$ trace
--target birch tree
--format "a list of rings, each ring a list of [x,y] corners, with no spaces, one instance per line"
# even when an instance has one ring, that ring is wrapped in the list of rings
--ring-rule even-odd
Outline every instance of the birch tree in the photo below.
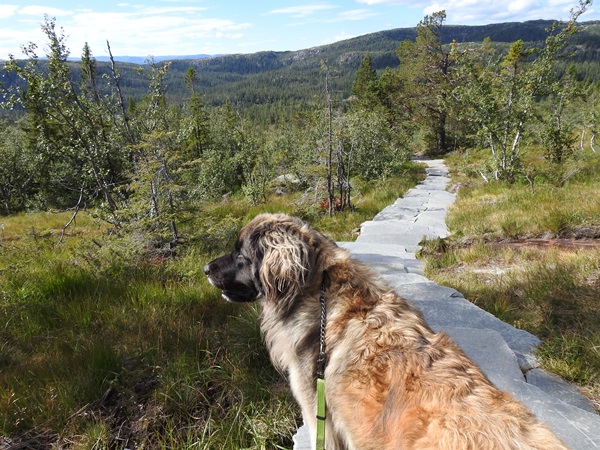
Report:
[[[580,0],[579,6],[571,11],[571,20],[566,24],[556,23],[551,28],[543,46],[536,48],[525,48],[523,41],[519,40],[512,44],[507,55],[499,62],[492,60],[476,63],[471,62],[461,67],[469,82],[456,87],[452,94],[463,106],[463,113],[468,115],[470,121],[477,126],[480,138],[491,151],[491,166],[493,179],[514,182],[522,170],[522,144],[524,136],[528,131],[527,126],[535,120],[534,109],[538,97],[552,94],[557,85],[554,76],[554,64],[567,44],[567,39],[577,31],[575,24],[578,17],[585,11],[591,0]]]

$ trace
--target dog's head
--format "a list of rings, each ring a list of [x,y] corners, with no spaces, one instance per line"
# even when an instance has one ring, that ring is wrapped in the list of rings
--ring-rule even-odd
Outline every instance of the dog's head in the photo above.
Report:
[[[241,230],[232,252],[224,255],[205,265],[204,270],[211,284],[222,290],[223,297],[230,301],[241,302],[250,302],[262,297],[266,299],[280,302],[294,298],[301,293],[319,286],[323,278],[323,273],[327,266],[326,250],[336,246],[334,242],[299,219],[282,214],[260,214]]]

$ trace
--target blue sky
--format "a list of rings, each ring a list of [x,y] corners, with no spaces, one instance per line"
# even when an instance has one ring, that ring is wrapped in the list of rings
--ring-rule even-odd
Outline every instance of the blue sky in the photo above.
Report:
[[[266,50],[299,50],[386,29],[415,26],[425,15],[444,9],[447,13],[447,23],[471,25],[538,19],[568,19],[570,10],[578,0],[437,0],[433,1],[411,0],[309,0],[304,1],[196,0],[130,0],[73,1],[69,0],[19,0],[8,3],[0,3],[0,59],[5,59],[10,53],[20,58],[22,45],[32,41],[39,45],[39,56],[43,55],[43,39],[40,29],[45,14],[55,18],[58,26],[64,28],[71,56],[78,57],[85,42],[89,43],[95,56],[107,55],[106,40],[110,41],[113,55],[144,56],[249,53]],[[580,20],[600,20],[600,15],[593,6]]]

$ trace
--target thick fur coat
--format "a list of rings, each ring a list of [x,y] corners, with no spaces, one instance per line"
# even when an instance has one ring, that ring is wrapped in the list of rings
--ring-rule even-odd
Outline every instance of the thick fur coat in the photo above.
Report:
[[[397,295],[365,265],[357,261],[330,239],[298,219],[281,214],[264,214],[258,216],[242,229],[233,251],[207,264],[204,269],[211,283],[222,290],[225,299],[241,302],[260,300],[263,304],[261,327],[273,364],[288,377],[292,392],[300,406],[314,443],[316,431],[316,363],[319,347],[321,289],[324,285],[327,311],[325,341],[327,358],[325,374],[327,411],[325,449],[330,450],[501,450],[566,450],[566,446],[523,405],[495,387],[480,370],[446,334],[432,332],[415,307]]]

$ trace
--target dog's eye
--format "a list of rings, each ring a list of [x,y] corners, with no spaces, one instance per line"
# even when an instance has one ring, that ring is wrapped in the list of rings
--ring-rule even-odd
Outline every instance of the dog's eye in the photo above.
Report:
[[[250,263],[250,261],[245,257],[241,254],[239,254],[236,258],[236,266],[240,269],[244,267],[246,265]]]

